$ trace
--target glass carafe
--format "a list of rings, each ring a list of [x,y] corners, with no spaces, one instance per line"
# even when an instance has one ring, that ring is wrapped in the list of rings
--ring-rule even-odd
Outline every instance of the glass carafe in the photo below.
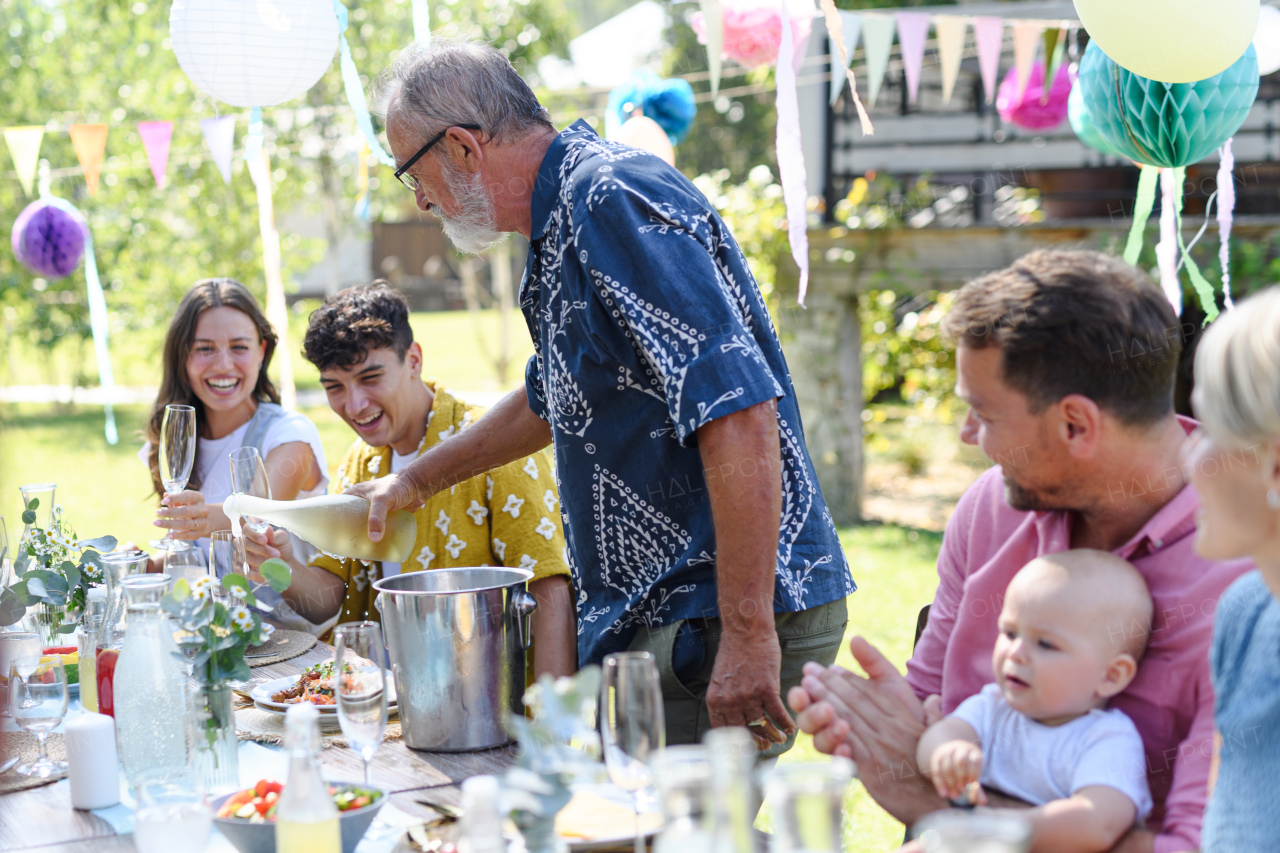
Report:
[[[654,760],[654,775],[661,798],[664,821],[663,826],[653,845],[653,853],[705,853],[711,849],[711,819],[710,800],[711,767],[706,746],[683,745],[665,748]]]
[[[178,657],[169,620],[160,603],[170,584],[169,576],[161,574],[127,576],[122,581],[128,608],[128,624],[114,674],[114,711],[119,759],[127,781],[134,788],[144,779],[162,779],[170,775],[178,777],[186,772],[187,760],[185,729],[185,670]]]
[[[759,790],[754,781],[758,753],[754,739],[745,727],[723,727],[713,729],[705,734],[703,743],[707,750],[711,771],[712,813],[710,823],[712,842],[709,847],[712,853],[758,853],[760,848],[759,839],[753,828],[760,806]]]
[[[148,555],[140,550],[102,554],[101,559],[108,600],[107,616],[98,636],[94,670],[98,708],[98,712],[115,717],[115,704],[114,675],[126,633],[127,609],[124,594],[123,578],[146,574]]]
[[[36,509],[36,518],[34,524],[25,524],[19,544],[26,544],[32,528],[37,527],[47,530],[51,525],[56,486],[54,483],[40,483],[38,484],[28,484],[19,486],[24,508],[29,505],[32,499],[38,499],[39,503]]]
[[[771,853],[840,853],[844,850],[842,822],[844,795],[854,773],[854,763],[842,757],[833,757],[830,761],[781,765],[776,766],[766,777],[765,792],[773,810],[774,824]]]

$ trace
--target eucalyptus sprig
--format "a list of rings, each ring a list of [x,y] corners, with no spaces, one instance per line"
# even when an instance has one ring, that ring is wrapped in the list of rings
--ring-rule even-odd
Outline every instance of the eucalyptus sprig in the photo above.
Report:
[[[191,661],[195,677],[207,683],[249,679],[252,675],[244,657],[247,647],[267,641],[274,629],[250,608],[257,603],[250,581],[244,575],[228,574],[222,578],[221,585],[237,603],[228,605],[216,600],[214,593],[214,580],[203,577],[191,585],[184,579],[177,580],[161,602],[163,609],[173,617],[184,631],[198,637],[197,652]],[[282,592],[288,588],[292,579],[289,566],[280,559],[269,559],[258,570],[274,591]]]
[[[19,580],[10,587],[0,592],[0,627],[16,624],[25,614],[28,607],[41,603],[50,607],[78,611],[84,608],[88,589],[105,581],[100,555],[116,548],[117,540],[110,535],[82,541],[77,539],[70,525],[62,517],[61,507],[54,507],[51,526],[46,529],[34,526],[40,499],[33,498],[25,507],[21,518],[30,531],[18,548],[14,571]],[[76,627],[76,619],[53,627],[55,633],[72,633]]]

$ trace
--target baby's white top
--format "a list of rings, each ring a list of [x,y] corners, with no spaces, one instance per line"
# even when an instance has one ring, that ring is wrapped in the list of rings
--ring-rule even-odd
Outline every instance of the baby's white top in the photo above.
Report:
[[[1135,725],[1121,710],[1095,710],[1059,726],[1046,726],[1011,708],[994,682],[963,702],[952,715],[972,725],[980,739],[984,762],[980,783],[1035,805],[1066,798],[1085,787],[1103,785],[1118,789],[1135,803],[1139,824],[1152,809],[1143,744]]]

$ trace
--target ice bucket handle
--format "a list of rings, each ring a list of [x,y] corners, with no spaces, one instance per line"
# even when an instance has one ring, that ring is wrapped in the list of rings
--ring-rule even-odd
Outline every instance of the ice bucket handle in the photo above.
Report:
[[[538,607],[537,601],[533,595],[526,590],[522,589],[513,592],[510,602],[510,606],[516,618],[516,623],[522,648],[528,650],[531,644],[532,637],[531,616]]]

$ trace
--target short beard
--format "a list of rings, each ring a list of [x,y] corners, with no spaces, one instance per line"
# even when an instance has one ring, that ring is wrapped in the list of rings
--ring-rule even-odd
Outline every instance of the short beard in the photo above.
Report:
[[[446,216],[439,204],[433,206],[433,211],[442,224],[445,235],[458,250],[465,254],[481,254],[508,238],[508,234],[498,229],[492,202],[486,193],[479,174],[468,175],[446,159],[441,159],[441,173],[446,186],[453,197],[458,212],[451,216]]]
[[[1015,482],[1008,474],[1003,474],[1003,478],[1006,502],[1012,509],[1020,511],[1068,511],[1075,508],[1061,505],[1060,501],[1055,501],[1052,495],[1047,495],[1040,491],[1024,487]]]

